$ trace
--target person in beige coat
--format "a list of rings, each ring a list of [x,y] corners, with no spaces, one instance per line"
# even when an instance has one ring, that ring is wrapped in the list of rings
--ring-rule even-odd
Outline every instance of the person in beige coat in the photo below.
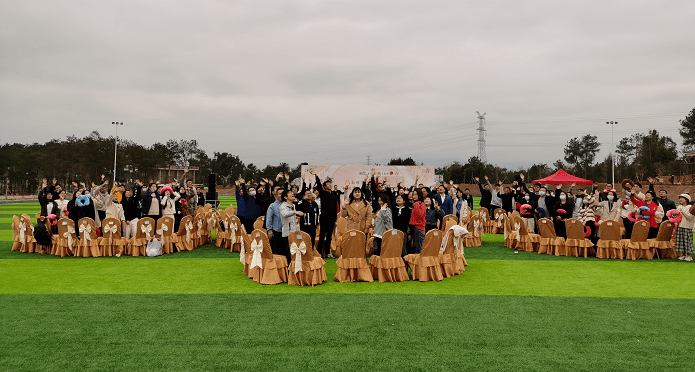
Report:
[[[372,207],[364,200],[362,192],[360,188],[356,187],[355,186],[349,196],[349,200],[342,203],[340,213],[341,217],[347,217],[347,223],[346,230],[358,230],[368,234],[369,228],[371,227],[372,215]]]
[[[693,247],[693,228],[695,225],[695,205],[690,205],[691,199],[690,195],[686,193],[679,195],[680,206],[677,206],[677,211],[673,211],[673,217],[675,217],[679,214],[683,215],[679,223],[676,232],[676,238],[675,249],[679,256],[678,259],[685,261],[692,261]]]
[[[599,191],[598,189],[594,191],[594,200],[592,205],[597,208],[597,215],[600,216],[600,222],[607,220],[611,220],[618,221],[621,217],[621,204],[619,199],[618,201],[617,193],[614,191],[608,191],[606,195],[606,200],[599,202]]]

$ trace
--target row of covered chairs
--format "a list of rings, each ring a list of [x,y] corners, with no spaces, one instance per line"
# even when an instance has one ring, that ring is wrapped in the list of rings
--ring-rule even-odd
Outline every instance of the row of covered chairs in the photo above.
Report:
[[[643,258],[650,260],[654,257],[676,258],[675,245],[673,241],[674,224],[667,220],[663,221],[660,226],[657,237],[653,239],[648,239],[650,227],[648,221],[639,221],[635,223],[630,239],[623,239],[624,229],[620,221],[610,220],[603,220],[599,226],[599,239],[595,246],[593,242],[585,236],[585,226],[580,220],[572,218],[565,221],[567,238],[557,236],[553,223],[550,219],[544,218],[538,220],[538,226],[540,234],[533,234],[528,232],[524,223],[518,213],[514,212],[508,216],[505,231],[505,246],[509,248],[558,256],[594,256],[598,258],[617,259],[625,258],[634,260]]]
[[[211,241],[211,235],[208,226],[207,217],[211,212],[209,208],[200,207],[195,216],[186,216],[182,218],[178,231],[174,231],[174,218],[170,216],[160,217],[156,223],[153,218],[146,217],[139,219],[133,237],[129,239],[123,238],[121,221],[114,218],[105,218],[102,222],[100,234],[94,220],[87,217],[80,219],[76,225],[74,221],[68,218],[62,218],[56,221],[57,229],[57,234],[52,234],[50,245],[42,246],[37,243],[33,235],[33,227],[29,215],[14,216],[12,225],[13,231],[13,243],[12,250],[28,253],[44,253],[64,257],[68,256],[89,257],[95,257],[121,255],[145,256],[147,245],[156,237],[162,244],[162,253],[167,254],[177,251],[190,250],[205,244]],[[48,231],[52,231],[50,223],[44,216],[37,216],[37,223],[45,223]]]

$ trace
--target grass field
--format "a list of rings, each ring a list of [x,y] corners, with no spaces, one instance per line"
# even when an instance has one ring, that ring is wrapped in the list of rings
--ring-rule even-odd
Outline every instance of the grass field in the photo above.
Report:
[[[242,275],[238,254],[209,245],[194,250],[160,257],[68,258],[10,252],[12,213],[36,214],[37,204],[0,204],[0,370],[16,371],[65,370],[355,370],[440,371],[463,370],[675,370],[692,371],[695,329],[695,265],[675,260],[621,261],[548,256],[505,249],[500,235],[484,235],[482,247],[465,249],[469,265],[464,274],[435,283],[332,283],[336,260],[326,260],[329,282],[313,288],[282,285],[260,286]]]

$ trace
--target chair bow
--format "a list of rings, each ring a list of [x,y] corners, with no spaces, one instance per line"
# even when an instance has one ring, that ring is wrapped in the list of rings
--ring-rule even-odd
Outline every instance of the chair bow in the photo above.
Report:
[[[237,225],[233,223],[233,224],[226,229],[229,233],[230,236],[229,237],[230,240],[232,245],[236,243],[236,233],[238,229]]]
[[[73,249],[73,234],[75,234],[75,231],[73,227],[68,225],[67,227],[67,231],[63,234],[63,237],[67,239],[68,244],[68,248],[69,248],[71,252]]]
[[[294,272],[295,274],[300,271],[302,271],[302,255],[306,253],[306,244],[302,241],[298,247],[297,242],[293,242],[290,247],[290,253],[295,256],[294,263],[295,261],[295,268]]]
[[[497,227],[500,228],[502,227],[502,225],[504,218],[504,214],[498,214],[497,217]]]
[[[473,221],[474,233],[474,237],[478,237],[479,235],[478,231],[479,223],[478,225],[477,221]]]
[[[103,235],[104,234],[105,236],[108,232],[109,236],[109,245],[112,246],[113,244],[112,237],[113,239],[113,234],[115,234],[118,230],[118,229],[117,225],[111,223],[104,227]]]
[[[245,265],[245,257],[246,253],[244,245],[244,241],[243,237],[240,239],[241,241],[240,260],[241,264]]]
[[[255,240],[254,239],[251,243],[251,247],[250,247],[253,253],[252,261],[251,262],[250,269],[253,269],[254,267],[258,267],[262,269],[262,259],[261,254],[263,250],[263,246],[262,242]]]
[[[518,241],[520,240],[520,225],[519,223],[515,223],[514,226],[515,239]]]
[[[151,235],[152,229],[152,225],[143,225],[145,224],[141,225],[141,232],[145,234],[146,235],[146,239],[148,242],[152,239]]]
[[[203,225],[203,221],[202,219],[198,219],[197,224],[197,235],[199,239],[202,238],[201,232],[202,230]]]
[[[213,215],[211,215],[211,217],[207,219],[207,221],[208,231],[212,231],[216,225],[215,222],[215,216]]]
[[[79,231],[82,236],[84,243],[85,249],[88,245],[88,241],[91,241],[91,235],[90,237],[92,230],[91,225],[87,224],[80,224],[79,229]]]
[[[21,244],[24,245],[26,242],[26,224],[22,219],[19,224],[19,239]]]
[[[163,233],[169,231],[167,224],[163,223],[162,222],[161,228],[157,230],[156,231],[156,235],[163,237]]]
[[[189,222],[185,224],[186,234],[186,240],[189,244],[190,242],[190,232],[193,228],[193,224],[189,221]]]

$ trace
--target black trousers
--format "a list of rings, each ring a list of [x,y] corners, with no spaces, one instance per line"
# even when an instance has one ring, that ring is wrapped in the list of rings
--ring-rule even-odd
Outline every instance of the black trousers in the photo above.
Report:
[[[332,240],[332,236],[336,220],[334,219],[332,220],[320,220],[320,227],[321,225],[319,240],[317,248],[318,252],[324,257],[330,252],[330,248]]]
[[[303,232],[305,232],[310,236],[311,240],[311,247],[313,250],[313,248],[316,244],[315,240],[316,236],[316,226],[314,225],[307,225],[301,224],[300,229]]]
[[[274,231],[273,229],[273,233],[272,238],[268,239],[270,240],[271,249],[273,254],[284,255],[285,255],[285,245],[282,236],[282,232],[280,231]]]
[[[632,232],[634,224],[634,223],[627,218],[623,218],[623,223],[626,231],[625,234],[625,239],[630,239],[631,237]]]
[[[254,230],[253,225],[255,221],[255,219],[243,218],[243,225],[247,233],[248,234],[249,234]]]

